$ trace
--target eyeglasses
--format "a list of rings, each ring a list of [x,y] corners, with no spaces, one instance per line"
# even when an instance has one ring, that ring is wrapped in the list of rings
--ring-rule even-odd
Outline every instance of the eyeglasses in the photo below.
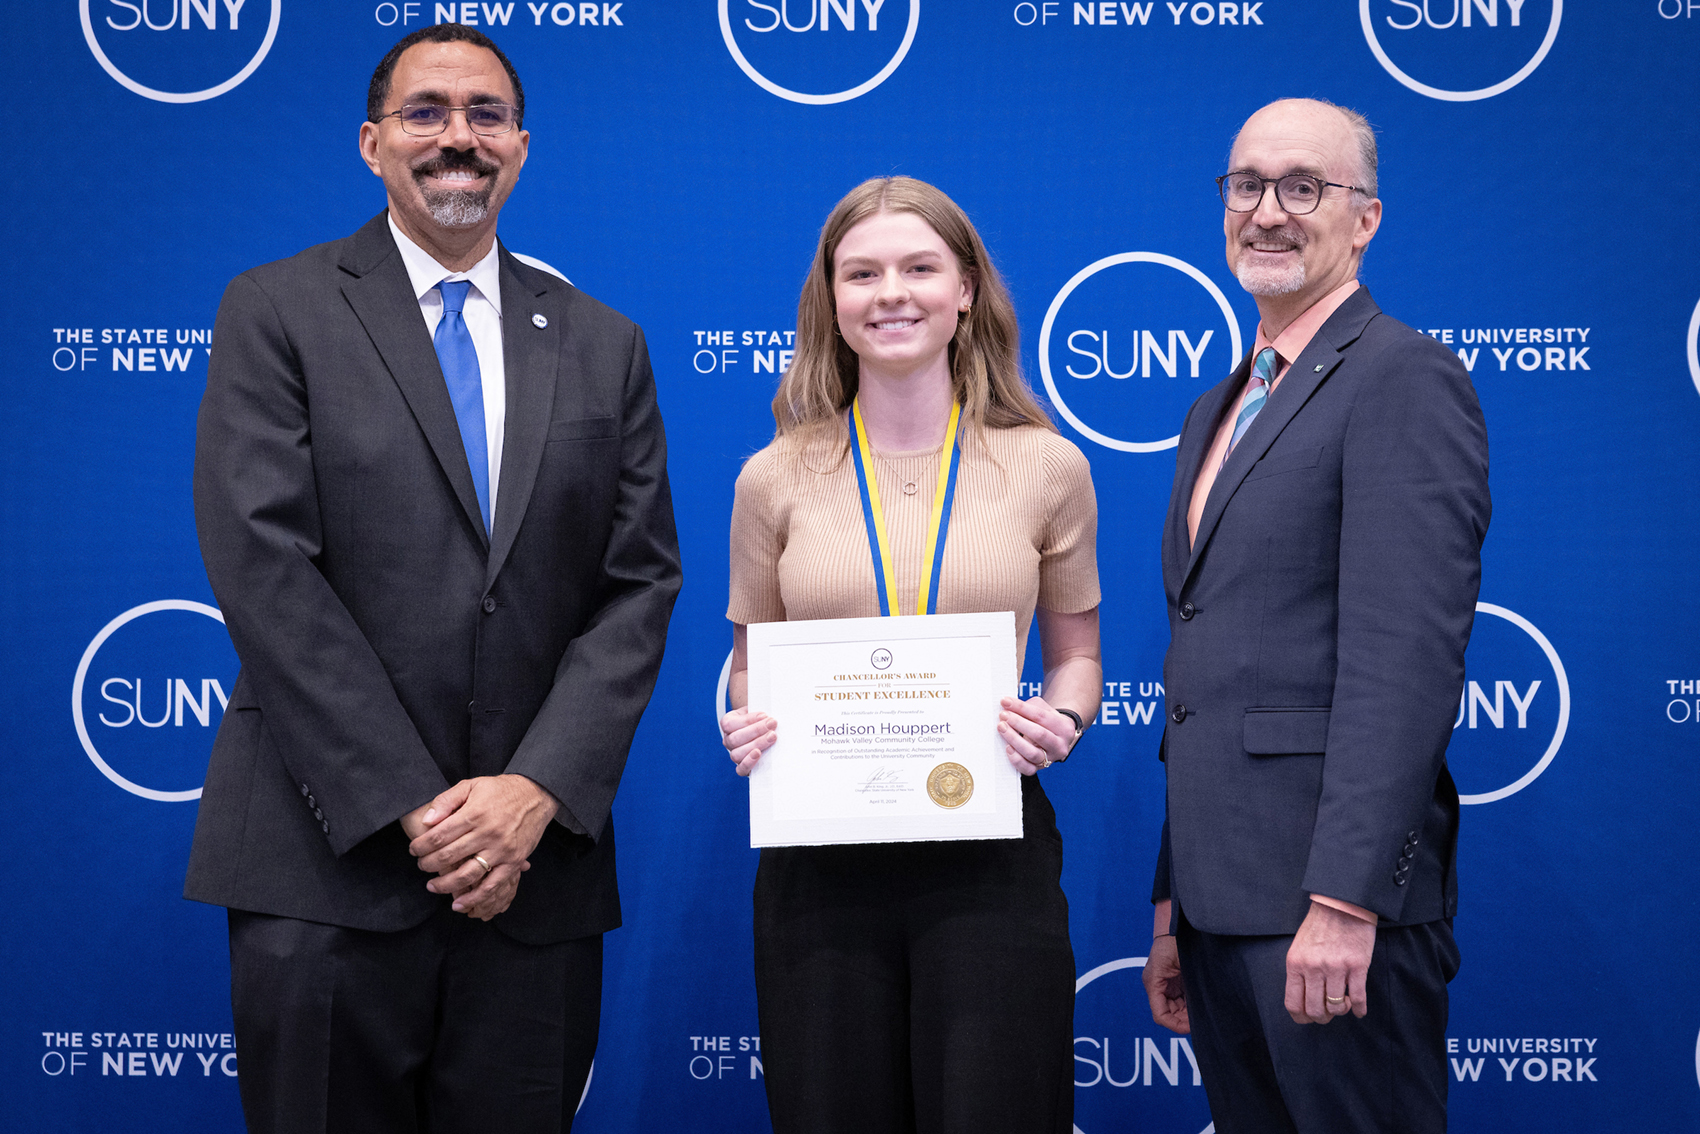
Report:
[[[463,111],[468,126],[474,133],[484,136],[497,136],[509,132],[515,124],[517,116],[516,108],[508,104],[488,103],[460,107],[431,103],[405,104],[398,110],[378,117],[397,117],[405,133],[417,136],[435,136],[445,132],[453,111]]]
[[[1264,178],[1248,171],[1235,171],[1216,178],[1220,195],[1226,208],[1235,212],[1250,212],[1259,207],[1268,186],[1274,185],[1279,208],[1291,215],[1305,215],[1315,211],[1321,201],[1324,187],[1330,186],[1354,190],[1359,187],[1328,182],[1305,174],[1290,174],[1276,179]]]

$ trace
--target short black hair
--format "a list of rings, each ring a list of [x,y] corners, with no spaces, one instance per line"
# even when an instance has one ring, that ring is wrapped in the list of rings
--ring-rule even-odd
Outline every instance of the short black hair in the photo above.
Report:
[[[389,50],[379,63],[373,74],[368,91],[368,121],[377,123],[383,115],[383,108],[390,94],[394,70],[401,55],[412,46],[423,42],[438,43],[463,42],[491,51],[502,65],[514,90],[516,126],[523,128],[525,97],[522,84],[511,61],[491,39],[478,29],[450,22],[425,26],[408,34]]]

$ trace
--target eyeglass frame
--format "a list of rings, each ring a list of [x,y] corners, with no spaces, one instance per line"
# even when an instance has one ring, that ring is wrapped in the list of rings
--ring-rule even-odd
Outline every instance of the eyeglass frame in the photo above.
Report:
[[[1324,197],[1319,191],[1316,205],[1304,212],[1295,212],[1286,205],[1279,188],[1279,182],[1290,177],[1301,177],[1316,183],[1320,186],[1344,188],[1356,192],[1365,192],[1361,187],[1330,182],[1310,174],[1290,173],[1277,178],[1266,178],[1249,170],[1234,170],[1219,176],[1215,179],[1220,199],[1227,210],[1242,213],[1255,212],[1273,185],[1278,206],[1289,215],[1302,216],[1314,213]],[[1224,184],[1229,178],[1237,176],[1255,178],[1260,181],[1260,191],[1257,203],[1246,209],[1236,209],[1228,203]]]
[[[446,133],[454,111],[460,111],[467,120],[467,129],[481,137],[500,137],[509,133],[521,124],[519,108],[512,104],[493,100],[488,102],[475,103],[462,106],[452,106],[431,102],[404,103],[398,110],[378,115],[372,122],[376,123],[393,116],[406,134],[413,137],[437,137]],[[408,109],[427,106],[439,108],[448,112],[441,129],[431,134],[420,134],[407,130],[405,121],[401,117]],[[503,106],[514,113],[513,119],[506,128],[495,133],[484,133],[473,126],[467,112],[471,110]]]

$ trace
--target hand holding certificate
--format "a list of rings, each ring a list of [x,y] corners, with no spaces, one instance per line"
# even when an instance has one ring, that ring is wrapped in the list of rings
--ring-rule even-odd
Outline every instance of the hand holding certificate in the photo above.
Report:
[[[780,736],[750,777],[751,846],[772,846],[1022,837],[1020,777],[997,730],[1000,699],[1016,690],[1014,615],[1001,612],[766,623],[749,626],[749,706],[784,723]]]

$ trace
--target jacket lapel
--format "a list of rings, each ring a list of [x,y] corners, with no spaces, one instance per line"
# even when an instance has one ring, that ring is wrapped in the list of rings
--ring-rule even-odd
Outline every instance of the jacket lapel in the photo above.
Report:
[[[1181,584],[1187,584],[1229,501],[1256,462],[1261,459],[1286,426],[1341,363],[1345,350],[1358,338],[1367,322],[1380,312],[1366,288],[1360,287],[1321,327],[1282,378],[1269,400],[1230,454],[1210,492]]]
[[[482,543],[487,544],[483,521],[455,413],[432,341],[427,333],[407,271],[388,228],[386,215],[381,213],[352,236],[339,265],[345,274],[341,289],[408,404],[455,493],[468,521]]]
[[[1182,580],[1180,573],[1188,564],[1190,556],[1187,531],[1187,519],[1193,491],[1204,459],[1218,428],[1224,407],[1231,402],[1244,382],[1250,363],[1249,355],[1229,377],[1201,396],[1191,416],[1192,426],[1183,431],[1177,455],[1176,477],[1171,497],[1163,558],[1165,583],[1172,592],[1177,592]]]
[[[493,582],[511,550],[524,517],[537,476],[552,415],[565,321],[563,296],[557,290],[569,286],[542,273],[519,265],[503,246],[500,255],[500,286],[502,291],[506,418],[497,505],[486,586]],[[543,315],[546,325],[538,327],[533,315]]]

